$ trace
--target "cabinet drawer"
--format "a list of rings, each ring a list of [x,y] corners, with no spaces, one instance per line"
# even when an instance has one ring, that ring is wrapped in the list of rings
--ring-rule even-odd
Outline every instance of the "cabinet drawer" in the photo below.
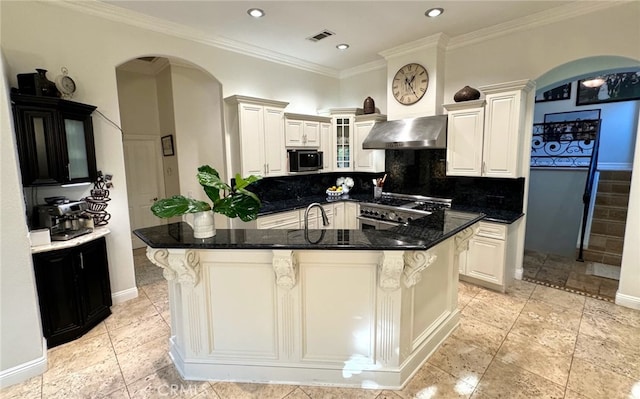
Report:
[[[298,228],[299,224],[299,215],[297,210],[292,212],[284,212],[271,215],[263,216],[259,217],[257,221],[257,229],[263,229],[282,228],[284,225],[287,228]]]
[[[507,225],[485,222],[480,221],[477,236],[499,239],[504,240],[506,239],[507,229]]]

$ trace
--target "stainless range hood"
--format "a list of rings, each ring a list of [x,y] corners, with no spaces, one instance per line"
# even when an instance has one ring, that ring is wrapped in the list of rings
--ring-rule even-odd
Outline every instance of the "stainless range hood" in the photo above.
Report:
[[[375,123],[370,132],[363,142],[363,149],[441,149],[446,148],[447,115],[436,115],[438,116],[419,117],[415,118],[380,122]]]

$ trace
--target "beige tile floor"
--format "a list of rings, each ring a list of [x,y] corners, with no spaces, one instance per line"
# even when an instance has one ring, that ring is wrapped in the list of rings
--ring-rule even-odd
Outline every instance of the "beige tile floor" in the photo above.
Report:
[[[618,280],[611,279],[588,274],[587,271],[589,262],[580,262],[575,259],[536,251],[525,250],[523,266],[524,271],[523,278],[527,281],[538,283],[572,292],[581,293],[588,296],[609,301],[614,302],[619,283]]]
[[[176,372],[168,356],[169,318],[166,283],[158,269],[145,263],[143,251],[135,253],[140,294],[138,298],[113,307],[111,316],[79,340],[51,349],[48,354],[49,369],[45,374],[0,391],[1,398],[119,398],[317,399],[495,398],[640,399],[640,312],[595,299],[522,281],[517,281],[505,295],[464,283],[459,284],[460,325],[402,390],[393,391],[262,384],[183,381]]]

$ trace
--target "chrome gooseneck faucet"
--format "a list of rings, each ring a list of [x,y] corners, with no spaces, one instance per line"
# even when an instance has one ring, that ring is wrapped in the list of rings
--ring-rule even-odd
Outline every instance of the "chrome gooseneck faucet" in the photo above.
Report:
[[[309,205],[306,209],[304,216],[305,230],[308,230],[308,216],[310,211],[313,207],[317,207],[320,209],[322,216],[323,222],[323,226],[328,226],[330,223],[325,211],[321,204],[316,202]]]

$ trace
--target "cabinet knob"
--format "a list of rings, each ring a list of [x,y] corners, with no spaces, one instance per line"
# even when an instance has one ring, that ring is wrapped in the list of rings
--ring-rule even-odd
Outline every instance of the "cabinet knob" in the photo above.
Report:
[[[155,197],[151,199],[151,201],[156,202],[158,199],[158,197]]]

